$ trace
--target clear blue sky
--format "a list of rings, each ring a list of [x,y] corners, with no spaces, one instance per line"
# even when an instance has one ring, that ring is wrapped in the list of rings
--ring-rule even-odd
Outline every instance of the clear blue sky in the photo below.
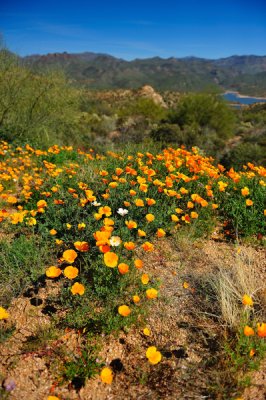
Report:
[[[195,56],[207,58],[215,58],[246,54],[266,55],[266,0],[163,0],[159,1],[153,0],[97,0],[93,1],[89,0],[0,0],[0,31],[8,48],[21,55],[36,54],[44,54],[50,52],[79,52],[88,51],[106,53],[126,59],[143,58],[155,56],[168,57],[176,57]]]

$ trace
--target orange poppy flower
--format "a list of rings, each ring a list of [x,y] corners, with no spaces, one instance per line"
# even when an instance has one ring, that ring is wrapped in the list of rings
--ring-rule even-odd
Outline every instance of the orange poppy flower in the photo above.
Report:
[[[47,277],[52,278],[56,278],[61,275],[62,271],[61,269],[55,266],[51,266],[45,270],[47,271],[45,272]]]
[[[198,213],[194,212],[190,212],[192,213],[190,215],[192,219],[197,219],[198,217]]]
[[[148,206],[151,206],[157,203],[156,202],[154,199],[150,198],[146,198],[146,201]]]
[[[146,295],[148,299],[153,299],[157,298],[158,294],[158,291],[156,289],[152,288],[146,290]]]
[[[52,236],[53,234],[53,236],[57,234],[57,231],[54,229],[52,229],[49,231]]]
[[[247,187],[245,187],[241,189],[241,192],[242,196],[245,196],[249,195],[249,188]]]
[[[71,292],[73,295],[80,294],[78,295],[83,295],[85,293],[85,289],[84,285],[83,285],[80,283],[76,282],[71,288]]]
[[[119,271],[122,275],[128,273],[129,269],[129,265],[125,263],[121,263],[118,265],[118,269]]]
[[[111,249],[111,247],[107,244],[103,245],[101,245],[100,244],[99,249],[102,253],[106,253],[110,251]]]
[[[129,220],[130,221],[125,221],[125,223],[128,228],[128,229],[132,229],[137,228],[137,223],[135,221]]]
[[[75,248],[79,251],[83,252],[87,252],[89,249],[89,244],[86,242],[82,242],[78,241],[74,243]]]
[[[253,336],[255,333],[253,329],[247,325],[244,327],[244,335],[247,336]]]
[[[74,262],[77,257],[77,254],[75,250],[70,249],[65,251],[64,252],[62,256],[63,260],[71,264]]]
[[[158,238],[164,237],[166,234],[166,232],[161,228],[158,229],[156,234]]]
[[[266,323],[258,323],[257,326],[258,336],[261,337],[266,337]]]
[[[116,170],[115,171],[117,176],[119,176],[124,172],[122,168],[116,168]]]
[[[113,268],[117,266],[118,260],[118,256],[113,252],[106,252],[104,255],[104,262],[106,266]]]
[[[251,297],[246,294],[245,293],[242,299],[242,301],[243,305],[252,306],[253,306],[253,301]]]
[[[136,199],[135,201],[135,205],[139,207],[144,207],[144,201],[141,199]]]
[[[194,208],[194,203],[190,201],[187,202],[187,207],[191,209],[192,208]]]
[[[146,356],[151,364],[155,365],[161,361],[162,357],[161,353],[159,352],[155,346],[152,346],[148,348],[146,352]]]
[[[64,274],[67,278],[71,280],[76,278],[77,277],[79,272],[77,268],[72,266],[69,266],[64,269]]]
[[[130,251],[134,250],[136,246],[135,246],[134,242],[125,242],[124,245],[125,248]]]
[[[141,281],[144,285],[148,284],[149,280],[149,278],[148,274],[143,274],[141,277]]]
[[[146,232],[140,229],[138,229],[138,236],[141,237],[145,237],[146,236]]]
[[[248,206],[252,206],[253,205],[253,201],[251,199],[247,199],[246,202],[247,207]]]
[[[137,269],[142,269],[143,267],[143,261],[139,259],[136,259],[134,262],[134,264]]]
[[[133,302],[136,304],[140,302],[140,297],[138,295],[134,295],[133,298]]]
[[[44,200],[39,200],[37,203],[37,207],[38,209],[41,208],[47,207],[47,202]]]
[[[154,249],[154,248],[153,244],[149,242],[144,242],[146,243],[143,243],[141,247],[142,247],[144,251],[149,252],[153,251]]]
[[[147,214],[145,217],[148,222],[150,222],[154,221],[155,217],[153,214]]]
[[[127,317],[131,312],[130,308],[126,305],[123,305],[118,307],[118,312],[121,316],[126,317]]]

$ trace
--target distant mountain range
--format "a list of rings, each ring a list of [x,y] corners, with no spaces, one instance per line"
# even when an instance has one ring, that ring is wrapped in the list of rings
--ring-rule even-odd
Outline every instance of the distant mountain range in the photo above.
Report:
[[[22,58],[23,63],[35,70],[54,69],[62,69],[68,77],[80,84],[92,89],[137,88],[146,84],[153,86],[157,90],[168,90],[181,92],[206,90],[212,87],[222,90],[233,90],[245,94],[266,96],[266,56],[249,55],[245,56],[234,56],[213,60],[194,57],[178,58],[173,57],[166,59],[158,57],[128,61],[108,55],[88,52],[73,54],[65,52],[42,55],[33,55]]]

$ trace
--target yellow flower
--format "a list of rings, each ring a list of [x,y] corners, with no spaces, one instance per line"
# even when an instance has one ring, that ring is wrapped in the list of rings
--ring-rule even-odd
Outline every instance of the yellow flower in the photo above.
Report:
[[[246,294],[245,293],[242,299],[242,301],[243,305],[252,306],[253,306],[253,301],[251,297]]]
[[[16,204],[18,201],[16,197],[14,196],[8,196],[7,200],[6,201],[10,204]]]
[[[148,274],[142,274],[141,279],[142,284],[146,285],[146,283],[147,285],[149,281],[149,277]]]
[[[77,282],[71,287],[71,291],[73,295],[80,294],[78,295],[83,295],[85,293],[85,289],[84,285],[81,284]]]
[[[52,236],[53,234],[53,236],[57,234],[57,231],[54,229],[52,229],[49,231]]]
[[[47,271],[45,272],[47,277],[52,278],[56,278],[61,275],[62,271],[61,269],[55,266],[51,266],[45,270]]]
[[[149,328],[145,327],[143,330],[144,335],[146,336],[150,336],[151,334],[151,332]]]
[[[184,282],[183,285],[184,288],[187,289],[189,288],[190,284],[188,282]]]
[[[61,400],[56,396],[48,396],[47,400]]]
[[[147,214],[145,217],[148,222],[150,222],[154,221],[155,218],[153,214]]]
[[[131,312],[130,308],[126,305],[123,305],[118,307],[118,312],[121,316],[126,317],[127,317]]]
[[[145,231],[144,231],[140,229],[138,229],[138,236],[141,237],[145,237],[146,235]]]
[[[81,223],[79,223],[78,226],[78,230],[84,230],[86,226],[87,225],[83,222]]]
[[[64,261],[66,261],[71,264],[74,262],[77,256],[77,254],[75,250],[70,249],[65,251],[64,252],[62,257]]]
[[[8,319],[9,317],[9,313],[2,307],[0,307],[0,320],[4,319]]]
[[[35,218],[31,217],[27,220],[27,225],[29,226],[33,226],[37,224],[37,220]]]
[[[118,185],[118,183],[116,182],[110,182],[109,185],[111,188],[116,188]]]
[[[179,221],[179,217],[178,217],[174,214],[171,215],[171,220],[174,222],[178,222]]]
[[[250,357],[253,357],[254,356],[256,352],[255,349],[251,349],[249,353]]]
[[[104,255],[104,262],[106,266],[113,268],[117,266],[118,261],[118,257],[115,253],[111,252],[106,252]]]
[[[219,190],[220,192],[224,192],[226,187],[228,186],[228,184],[222,181],[218,181]]]
[[[113,380],[113,373],[111,369],[107,367],[104,367],[101,372],[100,377],[102,382],[107,384],[111,384]]]
[[[156,289],[152,288],[146,290],[146,295],[148,299],[153,299],[157,298],[158,294],[158,291]]]
[[[159,352],[155,346],[152,346],[148,348],[146,352],[146,356],[151,364],[155,365],[161,361],[162,357],[161,353]]]
[[[64,269],[64,274],[67,278],[71,280],[76,278],[77,277],[79,272],[77,268],[72,266],[69,266]]]

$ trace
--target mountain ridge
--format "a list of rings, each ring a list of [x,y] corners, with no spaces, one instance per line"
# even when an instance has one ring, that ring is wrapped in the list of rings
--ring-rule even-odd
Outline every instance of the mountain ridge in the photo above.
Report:
[[[43,55],[31,55],[20,58],[22,62],[34,70],[41,71],[47,69],[62,69],[69,78],[86,87],[93,89],[137,88],[146,84],[153,86],[157,90],[175,90],[183,92],[190,91],[202,91],[211,87],[217,90],[232,90],[254,95],[266,95],[266,56],[248,55],[238,55],[217,59],[208,59],[191,56],[179,58],[175,57],[164,58],[157,56],[149,58],[139,58],[129,61],[107,54],[90,52],[74,53],[62,52],[64,53],[50,53]]]

